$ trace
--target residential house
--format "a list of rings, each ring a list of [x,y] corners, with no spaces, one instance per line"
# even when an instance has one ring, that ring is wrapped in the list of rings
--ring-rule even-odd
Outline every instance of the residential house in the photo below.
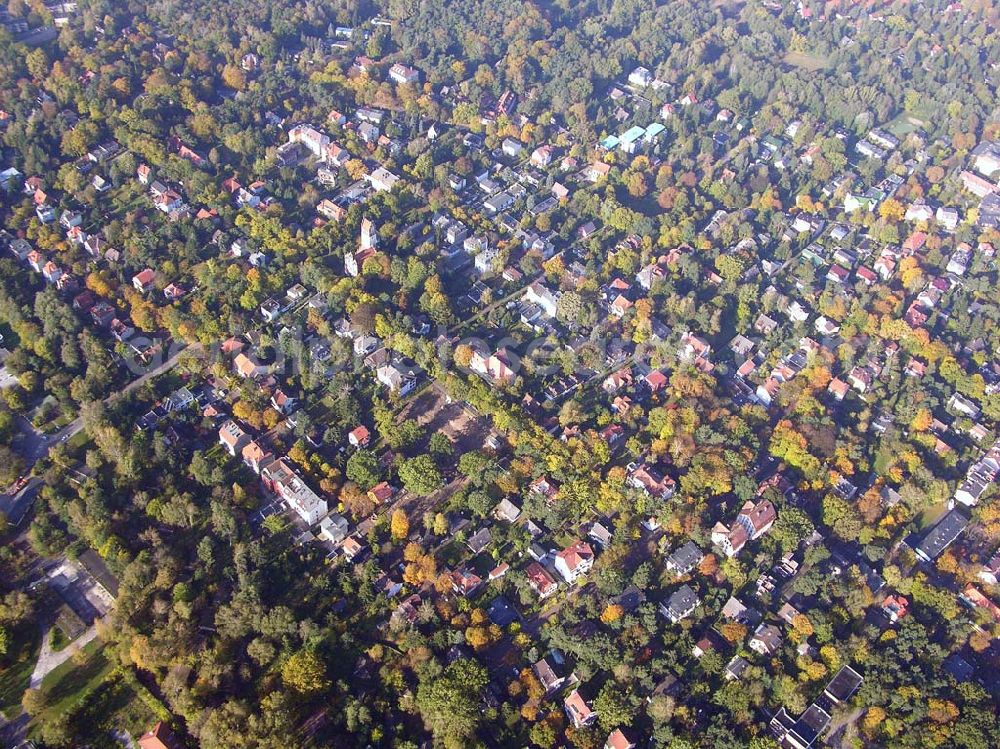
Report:
[[[415,84],[419,82],[420,78],[420,72],[414,68],[405,65],[401,63],[397,63],[392,65],[389,71],[389,77],[395,84],[404,85]]]
[[[152,289],[155,279],[155,272],[151,269],[148,268],[141,271],[133,277],[132,284],[137,291],[144,293]]]
[[[521,508],[508,498],[503,498],[494,510],[494,516],[507,522],[513,523],[517,521],[521,513]]]
[[[42,271],[43,278],[50,284],[56,284],[63,276],[63,271],[56,263],[50,260],[43,266]]]
[[[262,480],[267,488],[282,498],[304,521],[310,525],[317,523],[328,511],[327,502],[316,494],[283,459],[278,459],[265,466],[261,473]]]
[[[381,505],[391,500],[395,493],[395,489],[387,482],[383,481],[374,486],[368,491],[367,496],[377,505]]]
[[[478,555],[487,549],[492,541],[492,535],[489,528],[482,528],[467,539],[466,545],[472,553]]]
[[[886,596],[881,605],[881,611],[887,617],[890,622],[895,623],[907,615],[909,607],[909,601],[904,597],[900,595],[891,594]]]
[[[19,262],[25,262],[32,250],[31,244],[26,240],[22,238],[17,238],[10,241],[8,248],[11,253]]]
[[[861,366],[855,366],[848,375],[848,381],[852,387],[862,393],[865,393],[871,387],[873,380],[872,373],[869,368]]]
[[[268,369],[266,366],[255,362],[248,356],[240,351],[233,359],[233,366],[235,371],[240,377],[247,378],[254,378],[262,375],[266,373]]]
[[[319,524],[319,532],[321,537],[335,545],[343,543],[347,538],[350,526],[347,520],[341,514],[334,512],[322,519]]]
[[[378,167],[369,175],[366,178],[377,192],[390,192],[401,178],[382,167]]]
[[[452,572],[450,576],[453,592],[460,596],[467,597],[477,590],[483,583],[482,579],[472,571],[467,568],[463,567]]]
[[[590,725],[596,721],[598,715],[591,708],[580,694],[578,690],[574,689],[564,702],[564,708],[572,724],[575,728],[580,729]]]
[[[470,369],[495,383],[506,384],[512,383],[516,375],[513,367],[518,365],[515,356],[513,362],[510,354],[505,348],[501,348],[495,353],[487,357],[478,351],[473,351],[469,365]]]
[[[834,397],[838,401],[843,401],[850,389],[850,385],[839,378],[833,378],[830,382],[827,389]]]
[[[548,167],[553,161],[555,150],[551,145],[542,145],[533,151],[530,158],[530,163],[535,166],[541,168]]]
[[[583,172],[583,177],[587,182],[596,183],[607,178],[612,167],[608,164],[603,162],[594,162],[587,166]]]
[[[229,452],[232,457],[236,457],[238,451],[242,450],[251,439],[242,428],[232,420],[228,420],[219,428],[219,443]]]
[[[550,290],[539,281],[530,285],[526,290],[523,297],[525,301],[531,304],[537,305],[547,317],[552,318],[556,316],[558,301],[558,297]]]
[[[184,746],[170,728],[162,721],[157,723],[154,727],[138,739],[138,745],[139,749],[184,749]]]
[[[565,676],[560,676],[547,657],[542,659],[532,665],[532,669],[545,691],[545,694],[550,694],[562,687],[566,680]]]
[[[631,464],[627,467],[627,484],[631,487],[639,490],[650,496],[662,499],[668,499],[673,496],[677,484],[673,479],[654,467],[645,462],[639,465]]]
[[[588,543],[581,541],[576,541],[555,556],[554,566],[567,583],[572,584],[592,569],[594,559],[594,552]]]
[[[552,595],[556,592],[558,585],[549,572],[540,564],[536,561],[532,561],[526,569],[526,575],[530,586],[539,597],[539,598],[544,599]]]
[[[684,575],[697,567],[700,562],[704,559],[704,554],[693,541],[689,541],[672,552],[666,559],[666,569],[678,576]]]
[[[370,432],[365,426],[360,425],[349,432],[348,439],[351,446],[357,448],[367,447],[370,441]]]
[[[411,372],[403,368],[395,362],[391,362],[377,368],[376,372],[376,376],[379,382],[389,389],[392,393],[404,396],[413,391],[417,383],[417,377]]]
[[[660,611],[671,623],[676,624],[691,614],[700,605],[700,600],[695,592],[690,586],[685,584],[675,591],[664,601],[659,606]]]
[[[330,142],[330,138],[326,134],[314,127],[308,124],[299,124],[290,129],[288,133],[288,143],[298,143],[304,146],[315,158],[320,159],[323,157],[324,151]]]
[[[960,177],[963,188],[980,198],[984,198],[1000,189],[993,183],[970,171],[962,171]]]
[[[369,247],[364,247],[355,252],[346,252],[344,260],[345,272],[352,277],[358,277],[363,269],[365,261],[376,255],[376,249]]]
[[[780,646],[782,641],[780,629],[770,624],[762,624],[757,627],[754,633],[748,641],[747,646],[752,650],[762,655],[770,655],[776,652]]]
[[[762,313],[756,320],[753,327],[756,332],[766,337],[770,335],[778,328],[778,322]]]
[[[341,548],[345,558],[349,562],[353,562],[362,555],[366,548],[362,543],[352,536],[351,536],[342,541]]]
[[[259,475],[264,466],[273,460],[271,453],[255,441],[251,441],[242,448],[241,454],[244,464]]]
[[[270,401],[273,408],[283,415],[287,415],[294,411],[298,403],[298,399],[288,394],[283,389],[278,388],[271,397]]]
[[[738,655],[732,658],[724,670],[723,674],[726,681],[731,681],[738,680],[744,675],[750,664],[746,659]]]
[[[748,541],[756,540],[770,530],[776,519],[776,512],[774,506],[769,500],[764,499],[755,504],[751,501],[747,501],[742,507],[732,528],[728,528],[721,523],[717,523],[712,532],[712,540],[729,557],[736,556]]]
[[[769,725],[772,734],[779,738],[779,745],[785,749],[809,749],[828,728],[831,720],[830,714],[817,704],[813,702],[797,720],[792,718],[783,706],[773,717]]]
[[[636,744],[629,739],[620,728],[614,730],[609,736],[604,746],[604,749],[635,749]]]
[[[523,144],[513,138],[508,137],[504,139],[501,145],[502,153],[508,157],[515,158],[519,156],[523,150]]]

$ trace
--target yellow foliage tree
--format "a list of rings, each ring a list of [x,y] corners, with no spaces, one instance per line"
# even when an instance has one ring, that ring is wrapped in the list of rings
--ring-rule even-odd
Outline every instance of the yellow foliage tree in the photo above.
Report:
[[[393,539],[398,541],[407,538],[409,531],[409,519],[404,510],[400,508],[393,511],[390,521],[390,531]]]
[[[623,607],[617,604],[608,604],[602,613],[600,618],[603,623],[611,623],[620,619],[623,614]]]

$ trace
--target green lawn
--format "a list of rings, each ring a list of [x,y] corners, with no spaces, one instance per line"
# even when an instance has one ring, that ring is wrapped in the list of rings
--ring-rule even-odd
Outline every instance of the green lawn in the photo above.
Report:
[[[73,656],[48,674],[42,682],[41,688],[47,698],[48,706],[42,715],[54,716],[67,711],[76,706],[103,682],[114,667],[103,652],[103,643],[95,639],[83,648],[82,655],[85,659],[81,664],[78,659],[82,656]]]
[[[93,749],[114,749],[117,745],[110,736],[112,730],[124,730],[134,736],[140,735],[161,718],[154,709],[155,700],[144,690],[130,673],[123,673],[109,658],[101,641],[95,640],[83,648],[82,656],[73,657],[51,672],[43,681],[41,688],[47,697],[48,705],[32,722],[32,727],[66,713],[71,713],[76,736],[88,736]],[[158,711],[165,713],[165,708],[159,706]]]
[[[24,692],[28,687],[41,644],[41,634],[34,625],[15,633],[11,647],[11,654],[0,672],[0,710],[10,719],[21,713],[21,699]]]
[[[786,64],[812,72],[824,69],[828,67],[828,61],[824,56],[813,55],[803,52],[789,51],[783,59]]]
[[[924,127],[925,123],[930,119],[933,109],[929,106],[921,106],[914,112],[903,112],[886,125],[886,129],[899,138],[904,138],[911,133],[920,128]]]

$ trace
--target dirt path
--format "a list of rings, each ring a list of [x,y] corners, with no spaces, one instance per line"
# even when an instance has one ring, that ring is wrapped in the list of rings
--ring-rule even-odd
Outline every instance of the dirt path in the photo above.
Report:
[[[96,627],[92,624],[83,634],[63,649],[59,651],[52,650],[50,642],[51,629],[44,629],[41,648],[38,660],[30,680],[30,688],[35,689],[40,687],[42,682],[46,676],[59,666],[68,660],[77,652],[97,637]]]

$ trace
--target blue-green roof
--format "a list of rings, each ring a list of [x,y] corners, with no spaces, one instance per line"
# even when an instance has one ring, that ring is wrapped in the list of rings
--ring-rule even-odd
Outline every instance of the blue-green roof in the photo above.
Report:
[[[603,139],[600,143],[602,147],[608,150],[612,150],[618,147],[620,141],[618,137],[613,135],[609,135]]]
[[[662,123],[654,122],[646,128],[645,132],[646,138],[652,138],[657,136],[665,130],[665,127]]]
[[[633,143],[645,134],[645,128],[634,126],[624,133],[621,137],[621,143],[627,145]]]

